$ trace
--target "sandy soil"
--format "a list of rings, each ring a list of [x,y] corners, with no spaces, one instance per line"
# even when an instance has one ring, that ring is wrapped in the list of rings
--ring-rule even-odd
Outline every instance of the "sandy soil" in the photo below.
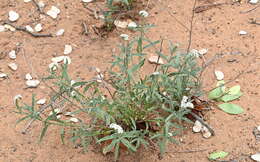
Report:
[[[9,11],[14,10],[22,16],[16,24],[21,25],[34,25],[40,22],[43,24],[43,33],[54,33],[61,28],[65,29],[65,36],[50,38],[35,38],[25,33],[19,31],[13,32],[0,32],[0,53],[6,53],[20,46],[17,59],[13,61],[6,57],[0,60],[0,70],[9,74],[9,79],[0,80],[0,126],[1,130],[0,141],[0,162],[27,162],[31,161],[40,162],[44,161],[51,162],[91,162],[112,161],[112,156],[105,156],[91,148],[88,153],[84,154],[81,148],[74,148],[70,143],[62,144],[55,128],[51,129],[41,144],[36,143],[42,126],[35,123],[27,134],[21,134],[24,124],[14,125],[20,116],[14,113],[13,97],[21,93],[25,101],[29,101],[32,93],[36,93],[38,98],[48,97],[48,88],[42,84],[36,89],[25,89],[25,82],[24,77],[26,73],[32,73],[34,77],[42,76],[46,73],[51,57],[62,55],[65,44],[72,44],[74,49],[72,53],[71,75],[76,78],[86,79],[90,77],[87,69],[91,66],[97,66],[104,71],[108,66],[108,60],[112,59],[112,52],[118,42],[120,33],[127,33],[133,37],[136,33],[126,30],[118,29],[109,34],[107,39],[100,39],[92,30],[88,36],[82,35],[81,21],[85,21],[89,26],[97,23],[79,1],[59,0],[45,1],[48,9],[52,4],[57,6],[62,10],[56,21],[47,16],[41,19],[33,3],[25,3],[21,0],[2,0],[0,4],[0,20],[6,20]],[[205,70],[203,78],[205,90],[213,89],[215,82],[214,69],[224,71],[226,81],[233,78],[242,71],[247,71],[243,75],[229,85],[239,84],[244,94],[240,100],[233,102],[242,105],[246,112],[235,116],[229,115],[217,109],[211,110],[208,122],[216,132],[216,136],[206,140],[199,134],[194,134],[188,129],[181,138],[181,145],[170,145],[167,153],[162,160],[158,160],[157,151],[142,150],[134,155],[123,155],[119,161],[132,161],[149,162],[153,161],[174,162],[206,162],[208,154],[213,151],[222,150],[230,153],[226,160],[234,159],[240,162],[246,162],[251,161],[249,155],[260,152],[260,144],[256,141],[252,132],[254,128],[260,124],[259,97],[260,87],[260,48],[260,26],[247,23],[250,18],[259,18],[260,8],[248,13],[242,14],[241,11],[246,11],[254,7],[243,0],[243,4],[225,4],[194,15],[191,48],[198,49],[206,48],[210,51],[204,56],[207,61],[217,54],[223,54]],[[184,26],[190,28],[193,1],[163,0],[151,0],[148,11],[150,15],[147,21],[157,26],[147,35],[153,39],[167,38],[180,45],[180,49],[186,50],[189,39],[189,32]],[[8,62],[16,62],[19,66],[17,71],[13,72],[7,66]],[[197,6],[207,4],[206,0],[198,0]],[[237,33],[241,30],[246,30],[248,34],[241,36]],[[219,3],[224,1],[215,1]]]

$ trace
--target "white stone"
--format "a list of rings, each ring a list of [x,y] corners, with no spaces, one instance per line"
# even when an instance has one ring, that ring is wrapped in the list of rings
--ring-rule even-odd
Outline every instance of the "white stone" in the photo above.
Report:
[[[40,99],[36,102],[38,105],[44,105],[45,104],[47,100],[44,98]]]
[[[10,10],[12,11],[9,11],[9,20],[12,22],[14,22],[18,20],[20,16],[19,15],[19,14],[14,11]]]
[[[150,56],[148,60],[149,62],[153,64],[157,64],[161,65],[164,64],[163,60],[156,55],[152,55],[154,56]]]
[[[69,56],[64,56],[64,58],[63,63],[66,64],[71,64],[71,60]]]
[[[10,54],[8,54],[10,59],[16,59],[16,52],[17,51],[13,50],[8,53]]]
[[[33,79],[30,73],[28,73],[25,75],[25,79],[28,80],[32,80]]]
[[[254,4],[256,4],[260,1],[258,0],[249,0],[249,3]]]
[[[9,63],[8,66],[11,70],[16,71],[18,69],[18,65],[15,63]]]
[[[248,33],[245,31],[241,30],[240,32],[239,30],[239,35],[246,35]]]
[[[212,135],[210,131],[209,131],[207,127],[203,126],[202,131],[201,129],[202,135],[203,137],[207,139],[211,137]]]
[[[127,28],[128,24],[128,22],[126,21],[115,20],[114,23],[115,26],[119,28]]]
[[[204,49],[206,48],[200,50],[197,52],[201,55],[205,55],[208,51],[208,49]]]
[[[64,34],[65,30],[64,29],[60,29],[56,32],[56,36],[62,36]]]
[[[54,62],[58,63],[63,61],[65,56],[57,56],[59,57],[55,57],[50,60],[53,62]]]
[[[37,24],[34,28],[35,31],[38,32],[42,31],[43,27],[42,29],[42,24]]]
[[[40,81],[38,80],[28,80],[27,79],[26,84],[28,87],[29,88],[36,88],[40,83]]]
[[[65,112],[64,115],[67,116],[73,116],[75,115],[71,112]]]
[[[137,26],[138,25],[134,22],[130,22],[128,25],[128,28],[136,28]]]
[[[197,133],[201,131],[203,126],[201,122],[197,120],[196,120],[193,127],[193,132]]]
[[[126,34],[121,34],[120,37],[125,40],[127,40],[125,41],[129,40],[129,36]]]
[[[40,8],[44,8],[45,6],[44,2],[43,1],[39,1],[38,4],[38,5]]]
[[[82,0],[82,2],[89,3],[93,1],[94,0]]]
[[[251,159],[256,160],[254,161],[260,162],[260,153],[255,153],[257,154],[251,155]]]
[[[52,5],[51,10],[58,14],[60,14],[60,9],[56,8],[58,7],[53,6]]]
[[[258,126],[257,129],[260,133],[260,126]]]
[[[143,10],[142,9],[139,13],[139,15],[143,16],[144,17],[148,17],[149,15],[149,13],[147,11]]]
[[[34,30],[30,25],[26,25],[25,27],[27,31],[32,32],[34,32]]]
[[[16,29],[10,25],[6,24],[3,26],[8,30],[12,31],[12,32],[16,31]]]
[[[72,46],[70,45],[65,45],[64,52],[65,55],[67,55],[71,53],[72,51]]]
[[[31,0],[24,0],[25,3],[31,2]]]
[[[6,31],[6,28],[2,25],[0,25],[0,32],[2,32]]]
[[[219,81],[224,79],[224,73],[220,71],[216,70],[215,71],[215,75],[217,80],[219,80]]]
[[[0,73],[0,78],[7,78],[7,74],[3,73]]]
[[[79,119],[75,118],[70,118],[70,121],[75,123],[79,122]]]
[[[56,19],[58,15],[55,11],[51,10],[48,10],[46,14],[51,17],[51,18]]]

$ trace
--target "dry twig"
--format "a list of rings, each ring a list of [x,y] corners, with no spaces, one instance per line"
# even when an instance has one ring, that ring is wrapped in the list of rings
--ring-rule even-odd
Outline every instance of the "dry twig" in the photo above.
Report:
[[[192,12],[191,20],[190,24],[189,37],[188,45],[186,53],[187,51],[187,54],[190,50],[192,39],[193,22],[195,13],[195,9],[197,1],[198,0],[194,0],[194,2]]]
[[[253,11],[260,7],[260,4],[257,5],[257,6],[251,9],[246,11],[242,11],[239,13],[244,14],[245,14]]]

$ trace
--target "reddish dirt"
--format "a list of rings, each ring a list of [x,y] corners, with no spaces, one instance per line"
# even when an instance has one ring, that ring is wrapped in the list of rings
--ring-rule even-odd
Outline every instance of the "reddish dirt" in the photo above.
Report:
[[[43,25],[43,32],[55,32],[61,28],[65,28],[65,36],[50,38],[35,38],[25,33],[19,31],[13,32],[0,32],[0,53],[7,53],[17,47],[17,43],[21,43],[21,49],[15,61],[11,60],[7,57],[0,59],[0,70],[9,74],[9,79],[0,80],[0,126],[1,130],[0,143],[0,161],[7,162],[51,161],[56,162],[91,162],[112,161],[112,156],[105,156],[91,148],[85,155],[80,148],[75,148],[68,142],[63,146],[55,128],[49,130],[42,143],[37,143],[41,125],[34,123],[27,135],[20,134],[25,124],[14,125],[20,116],[14,113],[13,97],[18,94],[22,94],[24,101],[29,103],[32,92],[36,94],[38,98],[48,97],[48,89],[43,83],[36,89],[24,89],[25,85],[24,77],[26,73],[32,73],[34,77],[45,75],[51,58],[55,55],[63,55],[64,44],[72,44],[74,49],[70,55],[72,62],[70,71],[72,76],[76,78],[86,79],[91,77],[87,67],[96,66],[103,70],[107,68],[112,57],[112,51],[120,41],[119,35],[124,32],[132,36],[137,34],[126,30],[118,29],[109,34],[107,39],[101,39],[91,31],[88,37],[81,34],[82,30],[81,23],[83,19],[87,24],[92,25],[99,22],[91,17],[88,12],[79,1],[66,1],[62,0],[46,1],[48,10],[52,4],[61,8],[61,13],[55,21],[47,16],[39,20],[39,15],[33,3],[25,3],[21,0],[3,0],[0,5],[0,20],[6,20],[9,11],[14,10],[22,16],[16,24],[20,25],[35,24],[40,21]],[[120,161],[137,161],[146,162],[150,161],[177,162],[206,162],[208,154],[213,151],[222,150],[230,153],[226,160],[235,159],[240,162],[246,162],[250,161],[249,155],[260,151],[260,144],[256,141],[252,132],[254,127],[260,125],[259,97],[260,89],[260,66],[259,62],[260,56],[260,26],[247,23],[250,18],[259,18],[260,8],[245,14],[239,13],[255,7],[245,1],[241,4],[225,4],[194,15],[191,48],[198,49],[205,48],[209,49],[204,59],[209,60],[216,54],[224,54],[209,66],[203,74],[203,86],[206,91],[213,88],[216,82],[214,74],[215,69],[223,71],[227,80],[234,78],[240,71],[248,71],[229,85],[239,84],[242,88],[243,94],[240,100],[233,102],[242,106],[246,111],[240,115],[229,115],[217,109],[210,112],[210,117],[207,122],[215,129],[216,135],[209,139],[205,139],[199,134],[193,134],[190,129],[185,131],[182,137],[177,138],[181,141],[181,145],[170,145],[164,158],[160,161],[157,156],[157,151],[141,150],[138,154],[121,156]],[[180,49],[186,50],[189,39],[189,33],[184,26],[189,28],[192,12],[193,1],[163,0],[151,0],[150,5],[148,22],[156,25],[148,35],[152,39],[160,39],[160,36],[179,44]],[[11,71],[7,66],[8,62],[16,62],[19,66],[16,72]],[[249,34],[242,36],[238,35],[240,30],[245,30]],[[207,4],[205,0],[198,0],[197,5]],[[224,1],[216,1],[221,4]]]

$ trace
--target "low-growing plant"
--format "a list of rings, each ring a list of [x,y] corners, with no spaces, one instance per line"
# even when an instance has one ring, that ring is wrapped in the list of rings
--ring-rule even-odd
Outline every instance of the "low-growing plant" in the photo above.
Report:
[[[140,25],[136,30],[141,33],[138,37],[130,41],[123,41],[120,46],[121,51],[119,55],[115,55],[110,68],[106,75],[97,68],[95,68],[97,76],[88,81],[73,81],[68,73],[68,64],[66,63],[56,70],[50,68],[50,75],[44,78],[45,82],[52,82],[51,86],[52,92],[49,104],[39,107],[35,103],[35,97],[33,96],[31,105],[21,104],[19,100],[16,100],[17,111],[24,116],[18,122],[28,119],[32,121],[40,121],[43,125],[40,137],[40,141],[44,137],[49,127],[55,125],[61,127],[60,134],[63,143],[65,138],[70,137],[74,143],[79,143],[86,149],[91,144],[100,144],[104,154],[110,152],[114,152],[114,159],[117,161],[120,151],[125,150],[135,152],[141,147],[149,147],[156,143],[158,144],[161,156],[165,153],[168,142],[178,142],[174,138],[183,128],[182,122],[187,122],[191,121],[185,116],[193,109],[192,97],[201,95],[200,86],[198,75],[200,69],[197,65],[195,56],[190,53],[182,53],[177,51],[177,46],[174,46],[172,42],[169,42],[167,53],[162,52],[163,40],[159,41],[152,41],[145,36],[145,31],[147,27]],[[149,48],[153,50],[158,59],[154,66],[153,73],[146,73],[147,52]],[[158,63],[161,58],[165,62],[161,66]],[[156,49],[159,44],[160,49]]]

